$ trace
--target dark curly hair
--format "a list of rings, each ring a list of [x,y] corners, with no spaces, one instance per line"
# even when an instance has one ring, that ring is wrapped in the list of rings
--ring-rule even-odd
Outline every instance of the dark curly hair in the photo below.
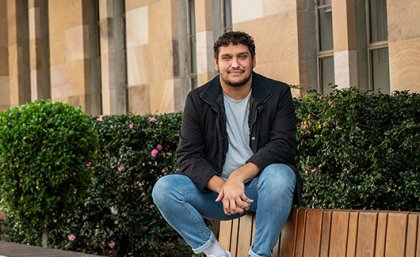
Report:
[[[218,59],[219,49],[222,46],[227,46],[230,44],[236,45],[241,44],[247,46],[250,52],[252,59],[254,58],[255,54],[255,46],[253,38],[251,36],[244,32],[238,31],[231,31],[225,33],[217,39],[217,40],[214,44],[214,57],[216,60]]]

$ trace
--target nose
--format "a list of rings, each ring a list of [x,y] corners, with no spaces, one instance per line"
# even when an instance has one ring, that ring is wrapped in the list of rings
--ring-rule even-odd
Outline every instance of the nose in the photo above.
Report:
[[[234,68],[239,68],[240,66],[237,58],[235,57],[233,58],[232,59],[231,67]]]

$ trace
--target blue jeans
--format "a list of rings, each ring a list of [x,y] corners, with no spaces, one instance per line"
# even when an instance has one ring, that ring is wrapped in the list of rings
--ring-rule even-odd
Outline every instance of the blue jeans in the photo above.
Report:
[[[225,215],[222,202],[214,202],[218,194],[214,192],[201,192],[187,176],[179,174],[173,174],[162,177],[158,180],[154,187],[152,195],[154,202],[167,222],[178,232],[191,247],[195,253],[200,253],[207,249],[216,238],[209,228],[206,225],[203,218],[211,220],[228,220],[238,218],[246,214]],[[292,169],[286,165],[282,164],[273,164],[268,166],[257,176],[245,184],[245,194],[254,201],[251,205],[248,212],[255,212],[256,218],[256,223],[255,240],[249,250],[249,255],[253,257],[271,257],[271,252],[277,241],[281,231],[289,215],[292,204],[296,178]]]

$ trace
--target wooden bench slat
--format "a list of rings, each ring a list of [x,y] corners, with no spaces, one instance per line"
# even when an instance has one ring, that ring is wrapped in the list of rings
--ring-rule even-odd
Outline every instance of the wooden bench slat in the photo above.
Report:
[[[248,249],[251,243],[252,235],[253,231],[252,230],[253,224],[252,226],[253,220],[253,219],[251,215],[247,215],[242,217],[241,217],[239,221],[239,226],[237,254],[238,257],[248,257]]]
[[[297,219],[297,223],[296,234],[295,245],[294,256],[297,257],[303,257],[303,250],[304,242],[305,228],[306,210],[304,209],[299,209]]]
[[[376,237],[375,256],[376,257],[384,257],[385,255],[385,250],[386,234],[388,221],[388,213],[384,212],[380,212],[378,215],[377,228]]]
[[[406,250],[405,257],[419,257],[420,255],[416,255],[416,245],[418,233],[417,228],[418,230],[418,223],[419,215],[414,214],[410,214],[408,217],[407,237],[406,246]]]
[[[401,213],[389,213],[388,216],[387,232],[386,241],[386,246],[385,257],[399,257],[404,256],[405,245],[406,237],[407,214],[405,213],[399,214]]]
[[[356,257],[374,257],[375,249],[375,243],[377,223],[377,212],[360,212],[359,215],[358,229],[357,238],[357,242]]]
[[[417,237],[417,242],[416,247],[417,251],[416,253],[416,257],[420,256],[420,214],[417,214],[418,218],[418,222]]]
[[[239,219],[236,219],[232,220],[232,230],[230,247],[230,251],[232,255],[233,256],[235,256],[240,257],[238,256],[237,255],[238,237],[239,228],[239,224],[240,220]]]
[[[322,210],[312,209],[314,210],[306,210],[306,224],[304,244],[304,257],[319,257],[321,244],[321,240],[322,224],[323,214]]]
[[[230,252],[230,247],[232,228],[232,222],[231,220],[229,221],[222,221],[220,222],[219,233],[219,240],[220,244],[225,248],[223,249],[228,249]]]
[[[338,211],[332,213],[331,231],[330,238],[330,242],[329,257],[341,257],[346,255],[346,248],[348,228],[349,214],[348,212],[342,212]]]
[[[349,218],[348,235],[347,247],[346,251],[347,253],[346,257],[356,257],[357,240],[357,236],[359,228],[359,212],[350,212]]]
[[[329,255],[330,240],[331,224],[332,211],[330,210],[325,210],[323,214],[322,234],[321,239],[321,246],[320,257],[328,257]]]
[[[280,246],[279,253],[278,257],[293,257],[294,255],[294,243],[296,239],[296,235],[297,219],[298,213],[300,209],[293,209],[288,221],[282,231],[282,233],[280,241]],[[294,242],[292,243],[289,242]]]

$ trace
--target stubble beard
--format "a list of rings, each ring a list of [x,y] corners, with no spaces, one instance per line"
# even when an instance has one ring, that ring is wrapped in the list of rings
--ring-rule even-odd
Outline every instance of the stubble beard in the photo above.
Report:
[[[228,80],[226,80],[222,77],[223,82],[227,85],[231,87],[238,88],[239,88],[247,84],[250,80],[252,76],[252,73],[250,73],[249,76],[238,82],[235,82],[235,83]]]

